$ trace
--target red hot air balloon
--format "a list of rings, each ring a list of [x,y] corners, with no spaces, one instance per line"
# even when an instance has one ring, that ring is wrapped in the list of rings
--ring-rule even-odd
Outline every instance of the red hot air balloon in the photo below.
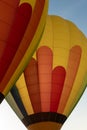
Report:
[[[10,33],[11,28],[15,17],[17,6],[18,8],[19,0],[12,0],[14,1],[7,0],[3,0],[5,1],[0,1],[0,67],[3,66],[6,66],[3,64],[2,66],[1,64],[1,59],[3,55],[7,42],[8,37]],[[2,76],[4,72],[3,73],[4,69],[3,71],[0,71],[0,78],[2,79],[2,78],[1,74]],[[3,96],[1,93],[0,96],[1,101]],[[6,64],[8,63],[4,63]],[[1,69],[3,68],[0,68]],[[1,80],[0,81],[1,83]]]
[[[0,49],[0,103],[7,94],[18,78],[19,76],[23,71],[31,57],[33,53],[39,42],[38,42],[41,36],[43,31],[47,13],[48,5],[48,0],[39,0],[41,1],[35,0],[31,1],[23,0],[14,0],[6,0],[0,2],[0,25],[1,29],[0,34],[0,42],[1,42],[0,46],[1,51]],[[4,10],[5,8],[5,12]]]

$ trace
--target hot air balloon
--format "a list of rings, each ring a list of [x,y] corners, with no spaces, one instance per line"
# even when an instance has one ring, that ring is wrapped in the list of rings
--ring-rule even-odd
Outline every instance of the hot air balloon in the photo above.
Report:
[[[48,16],[47,19],[45,28],[41,39],[39,45],[34,54],[32,58],[22,74],[14,86],[9,93],[6,98],[7,101],[16,113],[20,119],[25,125],[29,130],[56,130],[60,129],[63,124],[66,120],[72,111],[79,100],[86,87],[87,83],[87,40],[83,33],[78,29],[75,24],[58,16]]]
[[[46,18],[48,6],[48,0],[11,0],[5,0],[0,2],[0,43],[0,103],[7,94],[18,78],[19,76],[23,71],[31,57],[34,51],[38,44],[44,29]]]

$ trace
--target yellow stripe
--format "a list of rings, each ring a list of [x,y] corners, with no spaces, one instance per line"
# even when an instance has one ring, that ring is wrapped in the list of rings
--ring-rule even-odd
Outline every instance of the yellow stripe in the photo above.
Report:
[[[27,111],[28,116],[29,114],[33,114],[34,113],[31,102],[29,96],[27,88],[24,77],[24,74],[22,74],[16,83],[16,87],[18,88],[19,94],[20,96],[26,111]]]
[[[25,3],[25,2],[30,4],[32,7],[33,10],[36,2],[36,0],[21,0],[20,3],[20,4]]]

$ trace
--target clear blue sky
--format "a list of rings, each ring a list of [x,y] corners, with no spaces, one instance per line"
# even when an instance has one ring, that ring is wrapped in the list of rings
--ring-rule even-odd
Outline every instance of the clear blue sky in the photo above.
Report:
[[[49,0],[49,14],[53,14],[62,16],[62,17],[70,20],[74,22],[85,34],[87,37],[87,0]]]
[[[87,36],[87,5],[87,0],[49,0],[49,14],[59,15],[66,19],[70,20],[76,24],[82,31]],[[61,130],[87,130],[87,91],[86,89],[85,93],[77,106],[73,112],[70,116]],[[26,130],[22,124],[18,119],[16,116],[9,107],[5,101],[0,105],[0,130],[6,130],[4,129],[11,130]]]

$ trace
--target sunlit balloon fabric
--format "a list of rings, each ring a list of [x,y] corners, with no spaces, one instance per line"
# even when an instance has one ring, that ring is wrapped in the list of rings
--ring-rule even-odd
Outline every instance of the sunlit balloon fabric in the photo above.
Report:
[[[0,3],[0,102],[8,92],[18,78],[19,76],[23,71],[28,62],[32,55],[39,42],[39,41],[44,29],[46,19],[48,6],[48,0],[1,0]]]
[[[13,88],[11,90],[6,99],[18,116],[23,122],[26,126],[28,128],[31,130],[56,130],[60,129],[62,125],[65,121],[79,100],[87,84],[87,40],[83,33],[71,22],[60,17],[56,16],[48,16],[47,19],[46,25],[39,45],[37,49],[29,63],[24,72],[20,77]]]

